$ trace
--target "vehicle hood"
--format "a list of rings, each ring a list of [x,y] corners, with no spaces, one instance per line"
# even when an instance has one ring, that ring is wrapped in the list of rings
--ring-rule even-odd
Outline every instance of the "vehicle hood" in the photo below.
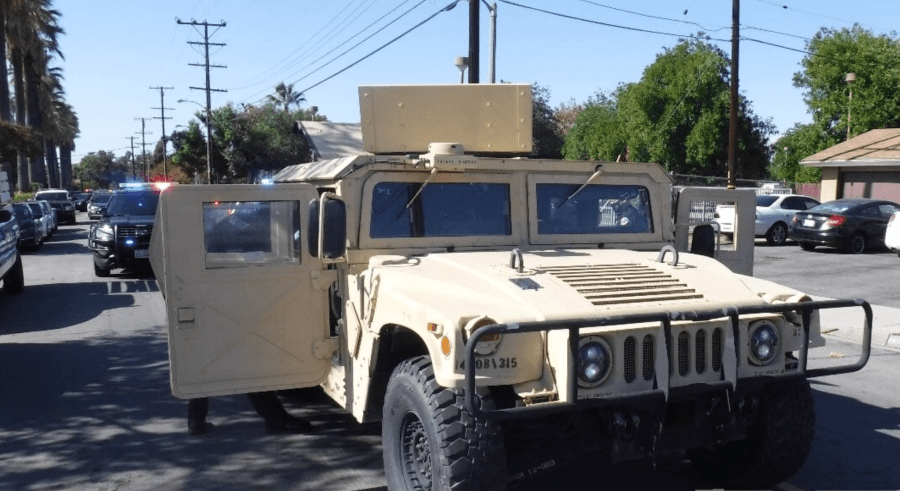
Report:
[[[797,296],[800,292],[763,280],[736,274],[714,259],[686,253],[680,254],[678,265],[671,265],[672,253],[667,254],[664,262],[657,261],[659,253],[616,250],[547,250],[523,252],[522,259],[524,266],[520,272],[510,266],[511,252],[465,252],[434,254],[419,257],[377,256],[370,260],[369,268],[363,275],[368,291],[378,296],[379,308],[385,300],[399,303],[398,310],[409,309],[411,317],[425,308],[449,318],[487,315],[499,322],[559,320],[662,311],[695,311],[764,304]]]

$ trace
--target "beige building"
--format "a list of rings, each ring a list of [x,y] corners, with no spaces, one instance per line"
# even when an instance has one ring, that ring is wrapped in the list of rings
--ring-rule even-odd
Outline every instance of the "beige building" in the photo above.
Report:
[[[900,128],[872,130],[813,155],[801,161],[801,165],[822,168],[822,178],[820,198],[822,202],[842,198],[876,198],[900,202]]]

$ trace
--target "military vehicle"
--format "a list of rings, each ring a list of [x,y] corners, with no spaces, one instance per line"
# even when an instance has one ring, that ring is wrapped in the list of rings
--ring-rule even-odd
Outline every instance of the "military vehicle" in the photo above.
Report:
[[[614,461],[652,457],[666,449],[684,450],[707,479],[727,485],[770,486],[789,477],[803,465],[814,435],[814,411],[807,377],[857,370],[867,362],[869,344],[854,365],[807,369],[807,349],[825,343],[819,332],[819,309],[855,306],[864,309],[869,333],[872,312],[863,300],[815,301],[801,292],[752,277],[755,196],[752,191],[690,188],[675,190],[669,175],[656,163],[532,160],[531,87],[527,85],[361,86],[361,145],[354,154],[286,168],[270,184],[179,186],[161,195],[149,252],[167,307],[172,392],[176,397],[189,398],[318,386],[361,422],[382,421],[385,472],[389,490],[505,489],[586,458]],[[718,241],[712,215],[718,203],[735,205],[734,241]]]

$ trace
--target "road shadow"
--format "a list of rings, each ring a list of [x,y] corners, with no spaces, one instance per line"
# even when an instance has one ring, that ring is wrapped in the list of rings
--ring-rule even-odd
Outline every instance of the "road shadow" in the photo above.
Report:
[[[12,298],[5,293],[0,293],[0,335],[30,332],[50,331],[77,325],[99,316],[112,309],[132,307],[135,303],[134,296],[126,294],[110,295],[111,292],[120,293],[143,291],[159,291],[155,281],[131,282],[125,285],[119,284],[114,287],[111,283],[101,282],[67,283],[28,285],[22,293]]]

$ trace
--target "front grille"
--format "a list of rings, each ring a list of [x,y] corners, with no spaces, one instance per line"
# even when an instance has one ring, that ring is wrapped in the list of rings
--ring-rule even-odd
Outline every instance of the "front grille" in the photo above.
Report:
[[[677,355],[678,371],[679,375],[684,376],[688,373],[689,367],[689,335],[685,330],[678,334]]]
[[[712,370],[716,372],[720,371],[722,367],[722,342],[723,332],[721,328],[717,328],[713,330],[712,337]]]
[[[630,336],[625,340],[624,349],[624,378],[627,383],[631,383],[636,378],[636,372],[635,347],[636,343],[634,337]]]
[[[706,332],[701,330],[696,332],[695,339],[695,368],[697,373],[701,374],[705,371],[706,365],[706,358],[707,354],[706,347]]]
[[[137,237],[135,238],[145,237],[149,238],[151,234],[151,229],[147,228],[129,227],[119,227],[118,232],[120,237]]]
[[[648,334],[644,337],[642,345],[642,360],[643,378],[648,381],[652,379],[654,374],[654,340],[653,336]]]
[[[643,264],[627,263],[625,264],[589,266],[555,267],[544,268],[543,270],[560,279],[575,289],[595,306],[620,305],[653,302],[677,301],[704,298],[701,294],[676,278]]]
[[[669,356],[674,362],[673,369],[682,377],[688,376],[692,373],[703,374],[709,367],[714,372],[719,372],[722,368],[723,336],[722,328],[717,327],[712,329],[706,328],[697,329],[691,336],[691,330],[686,329],[679,332],[676,338],[675,343]],[[655,371],[655,339],[653,335],[647,333],[642,339],[639,359],[638,360],[637,339],[633,336],[626,337],[622,346],[622,350],[624,373],[623,377],[626,383],[633,383],[637,378],[636,370],[640,365],[642,378],[647,382],[653,379]]]

